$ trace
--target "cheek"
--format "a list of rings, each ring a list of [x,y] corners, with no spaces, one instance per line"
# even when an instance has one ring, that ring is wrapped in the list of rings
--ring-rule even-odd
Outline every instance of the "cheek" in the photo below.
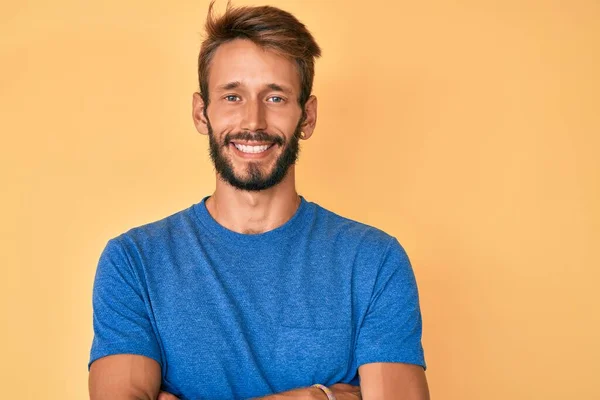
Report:
[[[286,112],[274,111],[267,114],[268,122],[272,129],[274,128],[277,131],[284,132],[291,135],[294,132],[301,117],[301,112]]]
[[[214,132],[218,137],[222,132],[229,132],[238,128],[240,119],[239,112],[235,110],[229,110],[217,109],[211,110],[209,109],[207,114]]]

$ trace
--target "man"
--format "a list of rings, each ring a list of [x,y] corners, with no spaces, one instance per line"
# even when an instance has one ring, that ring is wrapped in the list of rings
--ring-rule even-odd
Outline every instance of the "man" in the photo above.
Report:
[[[198,132],[208,136],[217,178],[215,192],[191,207],[162,220],[133,229],[109,241],[99,261],[93,294],[95,335],[90,358],[90,396],[95,399],[241,399],[262,397],[266,399],[429,399],[421,337],[421,320],[416,283],[410,263],[398,241],[380,230],[341,217],[299,196],[295,188],[295,167],[300,141],[311,138],[317,119],[317,98],[311,94],[315,60],[320,54],[319,47],[305,27],[290,14],[273,7],[230,8],[218,19],[210,7],[207,23],[207,35],[199,55],[200,92],[193,95],[193,119]]]

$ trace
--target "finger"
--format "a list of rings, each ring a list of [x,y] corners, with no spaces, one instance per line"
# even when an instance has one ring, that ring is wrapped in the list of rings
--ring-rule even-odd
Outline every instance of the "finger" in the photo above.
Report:
[[[362,395],[360,390],[360,386],[356,386],[342,383],[331,385],[330,388],[338,400],[362,400]]]
[[[330,385],[330,389],[340,391],[340,392],[359,393],[360,391],[360,386],[356,386],[344,383],[338,383],[331,386]]]
[[[158,397],[157,400],[180,400],[175,396],[167,392],[160,392]]]

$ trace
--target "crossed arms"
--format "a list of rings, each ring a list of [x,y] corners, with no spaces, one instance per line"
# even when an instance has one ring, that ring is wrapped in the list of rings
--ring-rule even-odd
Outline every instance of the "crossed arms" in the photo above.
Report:
[[[92,363],[90,369],[89,382],[90,400],[156,400],[159,396],[161,381],[161,373],[159,364],[154,360],[144,356],[129,354],[119,354],[101,358]],[[359,373],[361,381],[360,389],[347,385],[333,385],[333,390],[339,400],[361,399],[366,400],[430,400],[428,386],[423,368],[417,365],[398,363],[370,363],[359,366]],[[268,396],[261,399],[266,400],[323,400],[326,396],[317,388],[303,388]],[[165,400],[170,398],[165,396]]]
[[[361,268],[356,278],[361,281],[363,304],[360,315],[356,317],[356,339],[354,354],[360,378],[359,394],[343,393],[342,387],[337,394],[339,400],[363,399],[368,400],[428,400],[429,396],[423,367],[424,363],[421,342],[421,319],[416,282],[408,257],[396,239],[390,239],[382,253],[378,268]],[[131,264],[131,260],[120,241],[110,241],[101,258],[94,287],[94,328],[96,333],[92,347],[92,360],[89,379],[91,400],[156,400],[160,392],[162,373],[160,363],[149,357],[131,354],[141,350],[160,356],[146,304],[149,300],[137,276],[147,273],[141,266]],[[263,400],[324,400],[325,395],[314,388],[304,388],[268,396]],[[323,346],[319,354],[323,356],[336,347]],[[380,360],[399,361],[395,363],[379,363]],[[129,345],[114,347],[113,343],[125,343]]]

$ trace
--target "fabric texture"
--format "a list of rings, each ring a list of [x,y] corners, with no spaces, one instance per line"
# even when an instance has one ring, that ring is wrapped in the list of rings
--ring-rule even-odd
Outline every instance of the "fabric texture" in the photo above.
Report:
[[[282,226],[262,234],[246,235],[231,231],[218,224],[206,210],[206,196],[201,202],[161,220],[132,229],[108,241],[99,261],[93,290],[94,336],[88,368],[97,358],[122,353],[145,355],[161,365],[162,389],[184,399],[247,399],[319,383],[329,386],[338,382],[359,384],[358,366],[373,362],[401,362],[426,366],[421,341],[422,323],[416,282],[408,257],[396,239],[380,230],[335,214],[303,198],[293,217]]]

